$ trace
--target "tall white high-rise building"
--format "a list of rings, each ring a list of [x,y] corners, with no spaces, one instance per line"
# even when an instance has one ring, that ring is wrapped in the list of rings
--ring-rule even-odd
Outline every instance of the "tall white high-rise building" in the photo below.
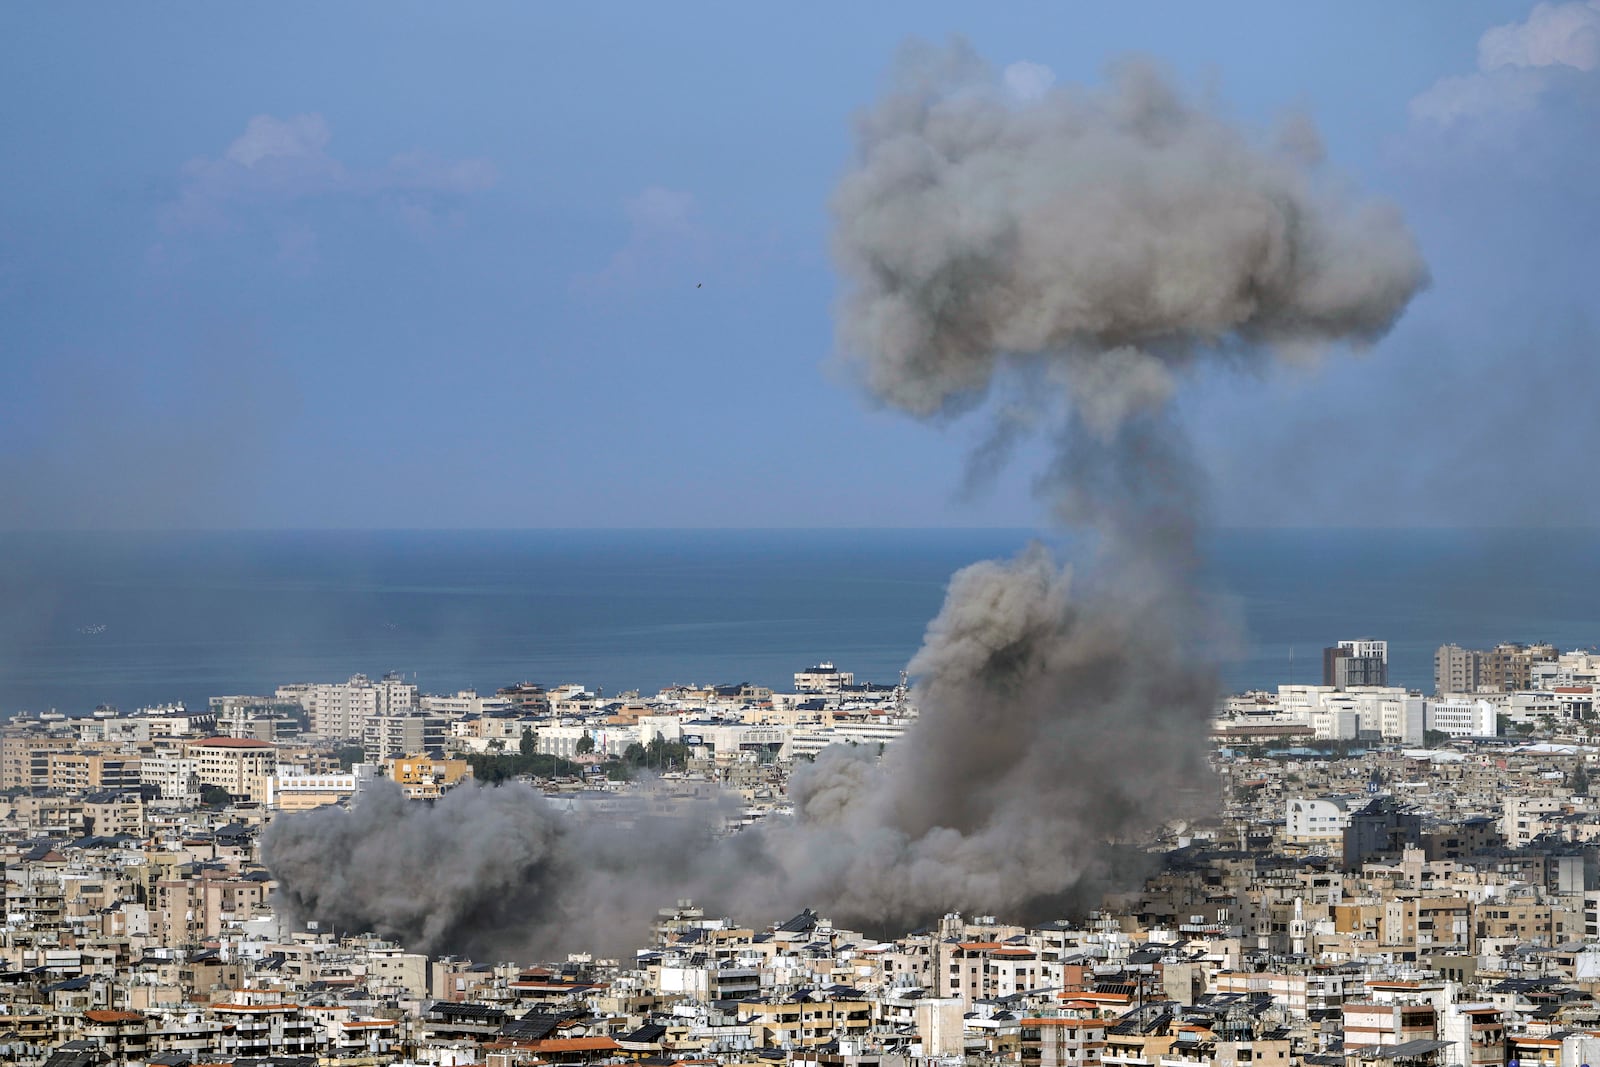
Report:
[[[275,695],[278,700],[298,703],[306,711],[310,721],[309,736],[325,740],[362,739],[368,723],[379,716],[401,715],[417,708],[417,687],[392,673],[376,682],[359,673],[343,683],[328,684],[304,683],[279,687]]]

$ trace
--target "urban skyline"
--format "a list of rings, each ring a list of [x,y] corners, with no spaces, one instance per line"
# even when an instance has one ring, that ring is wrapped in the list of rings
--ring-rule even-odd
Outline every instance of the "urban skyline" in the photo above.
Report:
[[[4,10],[0,28],[8,192],[0,212],[0,696],[189,686],[205,700],[12,713],[0,729],[0,1061],[31,1067],[1582,1067],[1600,1055],[1600,736],[1593,495],[1582,490],[1596,444],[1592,287],[1600,1],[1318,4],[844,7],[399,5]],[[681,681],[604,695],[587,670],[701,671],[738,651],[783,659],[778,681]],[[1227,669],[1286,650],[1290,676],[1230,693]],[[418,681],[486,669],[494,692]]]

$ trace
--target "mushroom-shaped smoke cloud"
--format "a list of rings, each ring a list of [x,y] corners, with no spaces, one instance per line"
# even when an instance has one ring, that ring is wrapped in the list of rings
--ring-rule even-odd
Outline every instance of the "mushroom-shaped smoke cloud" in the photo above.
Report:
[[[1211,353],[1303,355],[1334,343],[1367,345],[1384,335],[1428,277],[1426,267],[1396,208],[1385,202],[1355,199],[1319,162],[1314,132],[1301,120],[1294,146],[1264,147],[1227,120],[1187,99],[1147,62],[1124,62],[1103,92],[1065,86],[1019,101],[965,45],[907,47],[891,92],[859,120],[857,161],[835,193],[836,257],[853,287],[843,303],[839,336],[847,353],[861,363],[869,389],[886,403],[923,417],[979,399],[1007,362],[1048,359],[1065,374],[1080,416],[1105,435],[1132,413],[1161,404],[1172,390],[1172,373]]]
[[[664,901],[691,894],[755,920],[806,904],[881,928],[967,908],[1025,918],[1056,913],[1116,872],[1116,850],[1206,791],[1205,727],[1217,696],[1213,672],[1195,653],[1214,622],[1190,580],[1198,484],[1166,402],[1186,369],[1205,359],[1262,361],[1379,340],[1427,279],[1417,248],[1392,206],[1353,198],[1316,160],[1314,131],[1302,123],[1291,147],[1265,147],[1214,111],[1188,100],[1146,64],[1123,64],[1105,91],[1057,87],[1038,77],[1020,98],[964,46],[909,48],[890,93],[860,119],[857,157],[834,197],[837,259],[849,286],[840,311],[840,344],[879,400],[921,418],[972,408],[1012,373],[1059,383],[1067,412],[1055,461],[1039,482],[1061,515],[1098,528],[1105,551],[1073,575],[1036,547],[1009,562],[979,563],[959,573],[911,666],[922,720],[880,760],[870,749],[831,749],[792,776],[793,816],[711,841],[704,816],[605,828],[560,818],[528,791],[458,790],[425,814],[386,794],[343,811],[278,819],[266,854],[298,912],[386,930],[422,947],[490,951],[641,934],[650,914],[638,890]],[[405,881],[426,871],[439,892]]]

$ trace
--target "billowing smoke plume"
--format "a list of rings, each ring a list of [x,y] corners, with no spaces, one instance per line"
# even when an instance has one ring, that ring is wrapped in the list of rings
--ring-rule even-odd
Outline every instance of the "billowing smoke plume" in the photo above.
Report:
[[[497,960],[580,946],[610,952],[628,947],[677,885],[695,880],[710,887],[694,858],[709,846],[729,807],[717,802],[654,803],[649,795],[625,797],[602,817],[567,815],[527,784],[457,788],[433,805],[406,800],[398,787],[381,782],[348,811],[330,807],[273,821],[264,838],[269,863],[280,880],[281,906],[342,933],[375,932],[427,953],[448,951]]]
[[[1061,88],[1030,101],[1018,102],[966,47],[908,49],[894,89],[859,121],[857,162],[835,195],[837,257],[853,288],[843,303],[841,331],[844,349],[863,364],[868,387],[887,403],[923,417],[980,399],[1006,362],[1045,359],[1065,378],[1082,419],[1107,435],[1134,412],[1160,407],[1174,389],[1173,372],[1212,352],[1306,354],[1335,342],[1367,344],[1384,335],[1426,279],[1426,268],[1396,209],[1386,203],[1352,200],[1315,165],[1316,140],[1301,122],[1291,145],[1265,150],[1239,129],[1187,100],[1146,63],[1123,63],[1106,93]]]
[[[980,563],[958,573],[911,666],[922,720],[880,760],[872,749],[830,749],[791,777],[794,816],[712,841],[705,812],[605,826],[560,818],[528,789],[458,790],[430,809],[408,808],[389,793],[340,812],[278,819],[267,837],[268,858],[298,913],[391,933],[419,947],[514,951],[527,944],[582,944],[599,929],[636,939],[655,904],[690,895],[755,921],[806,904],[880,930],[963,909],[1027,919],[1059,913],[1119,871],[1115,842],[1133,842],[1206,792],[1205,728],[1218,688],[1199,651],[1216,625],[1191,582],[1200,480],[1166,402],[1184,373],[1203,360],[1254,361],[1376,341],[1427,278],[1413,241],[1391,207],[1352,200],[1317,169],[1314,132],[1301,123],[1289,148],[1265,148],[1140,65],[1122,67],[1105,93],[1037,86],[1023,100],[962,46],[911,50],[892,92],[860,121],[858,159],[835,196],[837,254],[847,282],[839,336],[875,397],[920,418],[976,407],[997,383],[1024,381],[1025,411],[1006,407],[997,442],[1024,428],[1049,428],[1058,450],[1038,485],[1059,516],[1096,528],[1101,552],[1073,574],[1036,546],[1009,562]]]
[[[1103,880],[1115,856],[1107,842],[1143,835],[1165,816],[1194,807],[1192,793],[1206,771],[1199,736],[1214,690],[1210,673],[1191,662],[1154,600],[1117,596],[1110,589],[1079,590],[1043,549],[1034,547],[1013,561],[980,563],[959,572],[910,669],[919,677],[917,696],[922,716],[917,728],[888,750],[881,765],[864,749],[830,748],[794,779],[795,821],[771,830],[769,846],[813,898],[845,917],[885,924],[922,920],[954,907],[1022,918],[1061,916],[1071,891]]]

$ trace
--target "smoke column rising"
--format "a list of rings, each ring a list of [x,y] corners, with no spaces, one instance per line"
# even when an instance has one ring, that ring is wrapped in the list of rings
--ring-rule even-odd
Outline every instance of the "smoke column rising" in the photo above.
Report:
[[[911,666],[922,720],[880,760],[869,750],[832,748],[790,778],[794,815],[713,842],[706,811],[611,827],[562,819],[528,789],[459,789],[428,810],[383,793],[346,812],[279,818],[268,831],[265,850],[293,912],[386,931],[423,950],[517,951],[530,946],[636,943],[655,905],[683,895],[759,920],[808,904],[849,923],[912,924],[958,908],[1027,919],[1051,916],[1118,873],[1110,842],[1134,840],[1205,793],[1205,729],[1218,688],[1195,648],[1216,624],[1192,585],[1200,480],[1167,403],[1183,376],[1205,361],[1251,364],[1312,357],[1331,345],[1365,346],[1383,337],[1428,277],[1412,238],[1392,206],[1355,198],[1321,166],[1314,129],[1300,121],[1287,144],[1271,147],[1184,96],[1145,63],[1118,66],[1107,89],[1045,88],[1022,99],[964,45],[907,47],[889,93],[859,119],[856,159],[834,195],[836,257],[848,286],[839,311],[840,346],[876,399],[918,418],[942,418],[978,407],[998,385],[1028,396],[1027,410],[1005,409],[991,453],[1028,427],[1049,428],[1056,454],[1037,484],[1059,519],[1099,533],[1096,558],[1074,574],[1035,546],[1011,561],[979,563],[958,573]]]

